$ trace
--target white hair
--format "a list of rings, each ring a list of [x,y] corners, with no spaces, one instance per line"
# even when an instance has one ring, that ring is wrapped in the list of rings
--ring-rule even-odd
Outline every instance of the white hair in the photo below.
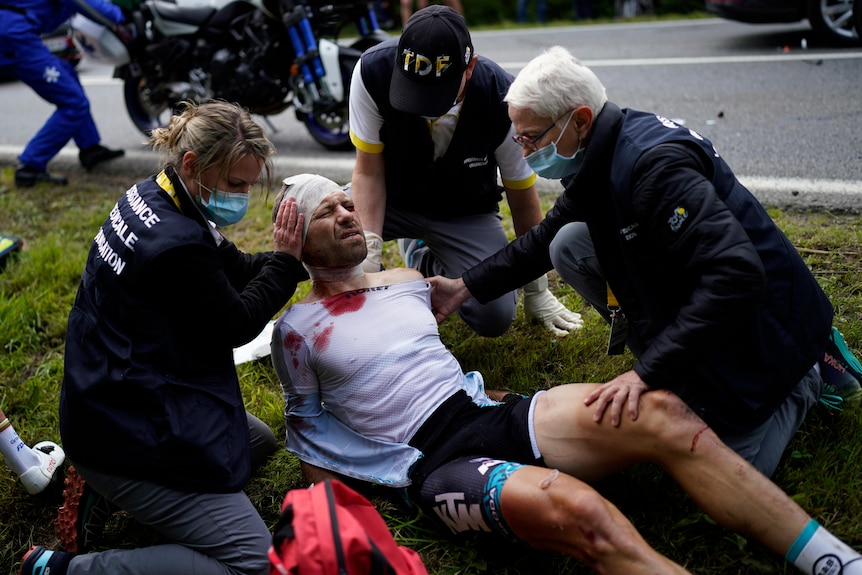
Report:
[[[538,116],[548,118],[557,118],[569,111],[580,106],[588,106],[596,117],[608,99],[604,86],[592,71],[563,47],[554,46],[532,60],[520,71],[508,90],[505,100],[511,107],[530,110]]]

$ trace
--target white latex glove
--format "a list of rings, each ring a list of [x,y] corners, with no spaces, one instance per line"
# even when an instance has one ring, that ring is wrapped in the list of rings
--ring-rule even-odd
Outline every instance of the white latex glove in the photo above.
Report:
[[[571,332],[582,328],[584,324],[580,314],[569,310],[561,304],[548,288],[548,279],[545,275],[523,286],[525,315],[528,320],[536,320],[544,324],[546,328],[559,337],[566,336]]]
[[[377,272],[381,271],[382,252],[383,242],[382,237],[373,232],[365,231],[364,233],[367,249],[367,254],[361,265],[364,272],[369,273]]]

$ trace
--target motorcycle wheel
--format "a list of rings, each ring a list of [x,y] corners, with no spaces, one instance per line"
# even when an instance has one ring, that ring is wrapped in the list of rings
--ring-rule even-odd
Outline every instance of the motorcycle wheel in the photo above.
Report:
[[[314,112],[307,114],[299,114],[312,138],[327,149],[335,151],[346,151],[352,149],[352,144],[349,137],[349,126],[347,118],[347,102],[345,101],[338,108],[321,113]]]
[[[340,56],[340,65],[343,85],[345,86],[345,98],[327,109],[316,109],[310,113],[297,113],[297,118],[304,123],[312,138],[327,149],[335,151],[347,151],[353,148],[349,135],[348,108],[348,101],[349,85],[353,69],[358,59],[358,55],[348,54]]]
[[[126,77],[124,85],[124,97],[127,111],[132,122],[142,133],[148,136],[153,129],[168,126],[171,117],[176,111],[177,102],[163,94],[158,88],[158,84],[153,84],[143,76],[133,76]]]

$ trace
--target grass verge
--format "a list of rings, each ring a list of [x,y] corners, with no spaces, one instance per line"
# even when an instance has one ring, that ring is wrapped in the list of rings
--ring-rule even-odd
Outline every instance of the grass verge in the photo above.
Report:
[[[0,275],[0,405],[24,441],[31,445],[43,439],[58,440],[57,407],[61,379],[66,320],[93,235],[130,181],[108,177],[90,177],[67,188],[14,189],[11,167],[0,170],[0,234],[23,237],[25,248]],[[572,290],[552,277],[553,289],[566,306],[583,314],[587,324],[580,334],[554,340],[539,326],[525,323],[521,314],[510,332],[495,340],[476,336],[457,318],[442,324],[441,335],[465,368],[482,370],[490,387],[526,393],[566,382],[603,381],[628,368],[634,360],[628,355],[610,358],[603,354],[608,329]],[[795,570],[757,544],[718,527],[698,509],[660,469],[643,464],[600,483],[597,487],[627,514],[652,546],[699,574],[789,574]],[[862,476],[859,472],[862,429],[858,412],[832,412],[818,405],[791,444],[774,480],[827,528],[857,548],[862,547]],[[862,219],[858,215],[771,211],[771,215],[798,248],[837,308],[835,322],[852,350],[862,350]],[[432,574],[486,574],[515,575],[590,572],[567,557],[479,539],[453,541],[434,528],[429,520],[404,509],[385,489],[367,490],[399,541],[419,551]],[[9,574],[17,573],[21,556],[33,544],[55,547],[53,521],[60,501],[58,489],[30,498],[7,468],[0,465],[0,562]],[[281,389],[267,358],[237,367],[248,409],[272,426],[278,436],[284,435]],[[266,521],[274,525],[285,491],[301,486],[297,460],[282,450],[253,479],[246,490]],[[269,217],[272,195],[254,196],[248,217],[225,233],[247,252],[269,249]],[[100,544],[105,548],[142,546],[159,540],[122,513],[113,518]],[[390,267],[402,264],[393,245],[386,245],[385,263]]]

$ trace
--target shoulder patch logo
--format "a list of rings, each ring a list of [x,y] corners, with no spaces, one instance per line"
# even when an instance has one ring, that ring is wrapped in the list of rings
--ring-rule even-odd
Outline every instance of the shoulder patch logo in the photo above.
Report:
[[[677,207],[674,211],[672,216],[668,219],[668,223],[671,231],[676,232],[679,230],[690,214],[682,207]]]

